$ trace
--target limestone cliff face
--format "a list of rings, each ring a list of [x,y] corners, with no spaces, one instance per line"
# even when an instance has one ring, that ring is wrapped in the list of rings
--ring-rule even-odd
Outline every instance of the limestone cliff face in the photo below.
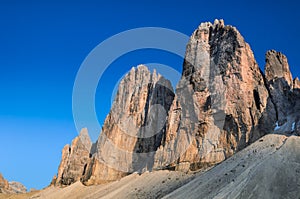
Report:
[[[82,129],[79,136],[74,139],[71,146],[67,145],[63,148],[62,153],[62,157],[60,165],[59,165],[57,178],[53,180],[52,184],[59,186],[62,185],[69,185],[75,182],[80,180],[80,179],[84,174],[89,160],[91,155],[90,153],[92,145],[92,144],[88,135],[88,133],[87,129]]]
[[[286,57],[282,53],[271,50],[266,53],[266,60],[265,71],[267,82],[268,87],[277,111],[277,116],[279,125],[284,124],[287,120],[288,110],[289,112],[292,106],[293,106],[291,100],[291,96],[293,85],[293,81],[292,76],[290,72],[288,62]]]
[[[289,67],[288,61],[285,55],[280,52],[276,52],[275,50],[271,50],[266,53],[266,57],[265,74],[268,81],[271,81],[276,79],[280,79],[280,78],[284,79],[289,87],[293,87],[293,81],[291,73]]]
[[[84,178],[87,184],[98,183],[108,180],[115,180],[127,174],[135,171],[152,170],[154,159],[154,154],[161,143],[165,133],[165,126],[167,114],[172,103],[174,96],[173,90],[170,82],[155,72],[151,73],[146,66],[141,65],[136,68],[132,68],[120,83],[118,92],[110,112],[106,119],[101,133],[97,143],[97,150],[95,155],[88,167],[87,175]]]
[[[223,21],[216,20],[214,24],[208,23],[202,23],[197,30],[193,33],[187,46],[185,62],[184,62],[182,79],[177,87],[176,93],[176,97],[171,107],[167,124],[166,139],[156,154],[156,164],[157,168],[163,168],[168,167],[170,163],[180,169],[187,170],[191,169],[195,170],[208,165],[212,165],[220,162],[232,155],[235,152],[247,146],[250,142],[255,140],[267,133],[269,133],[276,118],[272,115],[268,115],[267,110],[273,111],[274,107],[269,97],[268,90],[266,89],[263,76],[255,60],[252,52],[249,46],[237,30],[237,29],[231,26],[225,26]]]
[[[202,23],[193,33],[187,46],[182,75],[174,93],[170,82],[155,72],[151,73],[146,66],[141,65],[131,70],[120,83],[115,100],[103,126],[102,131],[96,143],[92,145],[85,128],[78,137],[73,140],[71,147],[67,144],[62,152],[62,160],[58,170],[58,175],[52,182],[56,185],[67,185],[80,180],[87,185],[99,184],[104,182],[116,180],[133,172],[141,172],[162,169],[174,169],[183,171],[196,170],[221,162],[267,133],[281,133],[300,134],[300,84],[298,78],[292,79],[287,60],[284,55],[273,50],[266,53],[265,76],[256,63],[252,50],[235,27],[225,26],[223,20],[217,20],[213,23]]]
[[[276,109],[277,119],[277,132],[290,134],[293,133],[299,135],[300,131],[300,123],[299,121],[300,117],[299,113],[300,109],[300,102],[299,81],[298,77],[293,80],[289,67],[288,61],[285,55],[280,52],[276,52],[275,50],[271,50],[266,53],[266,60],[265,71],[267,82],[267,86],[270,92],[271,97]]]

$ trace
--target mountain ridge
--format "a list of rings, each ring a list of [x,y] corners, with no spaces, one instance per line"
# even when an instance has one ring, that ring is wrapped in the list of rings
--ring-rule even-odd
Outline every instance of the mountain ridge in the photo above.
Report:
[[[84,135],[81,134],[73,140],[71,147],[67,145],[63,150],[61,163],[58,170],[58,176],[53,179],[52,184],[56,186],[67,186],[79,181],[86,185],[95,185],[117,180],[134,172],[143,173],[147,171],[164,170],[173,170],[187,172],[202,170],[222,162],[269,133],[299,135],[300,130],[299,113],[300,84],[298,78],[292,78],[287,59],[282,53],[271,50],[266,53],[266,59],[265,72],[263,73],[257,64],[250,46],[236,28],[232,26],[225,25],[223,20],[216,20],[213,24],[209,22],[203,23],[194,31],[186,48],[186,53],[183,65],[182,77],[174,93],[170,81],[155,72],[151,73],[144,64],[133,68],[120,83],[117,95],[103,126],[102,131],[97,142],[92,144],[88,136],[87,129],[83,129]]]

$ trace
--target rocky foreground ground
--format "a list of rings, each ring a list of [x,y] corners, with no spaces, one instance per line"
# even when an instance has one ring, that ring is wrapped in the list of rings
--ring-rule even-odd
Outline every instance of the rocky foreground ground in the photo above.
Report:
[[[93,199],[104,198],[202,198],[262,198],[266,199],[283,198],[300,198],[300,138],[296,136],[288,136],[275,134],[271,134],[263,137],[251,145],[220,164],[216,165],[205,172],[187,173],[176,171],[169,171],[165,170],[152,172],[147,172],[141,175],[135,173],[121,179],[121,180],[105,184],[92,186],[85,186],[79,182],[73,184],[67,187],[63,188],[52,186],[36,193],[31,193],[14,195],[10,195],[9,198],[30,198],[61,199],[68,198],[72,199],[79,198]],[[1,195],[0,198],[6,198]]]

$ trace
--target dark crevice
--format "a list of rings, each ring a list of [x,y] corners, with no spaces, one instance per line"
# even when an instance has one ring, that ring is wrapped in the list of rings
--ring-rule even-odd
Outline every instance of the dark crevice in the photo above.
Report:
[[[208,96],[206,100],[205,104],[203,108],[205,112],[211,109],[212,103],[211,96]]]
[[[261,106],[260,98],[259,94],[257,90],[253,90],[253,95],[255,102],[256,107],[259,111],[260,109],[260,104]]]
[[[145,108],[144,107],[145,117],[144,122],[142,126],[146,126],[148,121],[148,115],[149,105],[151,104],[149,104],[152,94],[152,92],[153,84],[151,83],[148,84],[147,92],[147,96]]]
[[[87,164],[85,164],[84,167],[83,171],[82,176],[84,176],[86,172]]]

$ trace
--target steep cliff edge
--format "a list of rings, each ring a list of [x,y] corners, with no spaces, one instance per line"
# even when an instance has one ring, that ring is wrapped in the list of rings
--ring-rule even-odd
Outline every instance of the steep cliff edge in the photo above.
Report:
[[[151,73],[146,66],[141,65],[136,68],[132,68],[120,83],[118,92],[116,96],[111,110],[105,121],[102,131],[98,140],[96,152],[93,158],[90,162],[85,176],[83,181],[88,184],[100,183],[109,180],[115,180],[134,171],[152,170],[155,152],[160,145],[164,137],[167,114],[174,98],[174,93],[170,82],[160,75],[155,72]]]
[[[289,67],[288,61],[285,55],[280,52],[276,52],[275,50],[271,50],[266,53],[266,60],[265,71],[267,83],[267,87],[270,93],[271,98],[274,103],[276,111],[277,123],[276,132],[281,133],[290,134],[294,134],[299,135],[300,123],[299,121],[300,117],[299,110],[300,112],[300,97],[299,82],[298,78],[293,79]]]
[[[250,48],[236,28],[231,26],[225,26],[223,21],[216,20],[214,24],[208,23],[202,23],[191,37],[187,46],[185,62],[183,68],[183,76],[177,87],[176,96],[171,108],[167,124],[166,139],[157,153],[156,164],[158,168],[162,168],[167,167],[171,162],[178,170],[195,170],[218,163],[229,157],[237,151],[243,149],[249,144],[272,130],[276,119],[270,112],[275,112],[274,107],[264,82],[264,78],[254,58],[253,53]]]
[[[234,154],[268,133],[285,133],[299,135],[300,125],[299,118],[299,82],[298,78],[292,79],[287,60],[284,55],[273,50],[266,54],[265,76],[260,69],[255,60],[252,50],[235,27],[224,25],[223,20],[215,20],[214,24],[210,23],[203,23],[194,31],[187,46],[182,75],[174,93],[170,82],[155,72],[151,73],[146,66],[141,65],[131,70],[120,83],[116,97],[110,112],[107,116],[98,140],[96,144],[91,143],[85,128],[78,137],[74,139],[71,146],[67,145],[63,150],[57,177],[53,180],[53,184],[58,186],[69,185],[79,180],[87,185],[99,184],[119,179],[131,173],[165,169],[185,171],[193,171],[205,168],[220,163]]]
[[[87,164],[91,156],[90,151],[91,153],[92,144],[89,137],[87,129],[82,129],[79,136],[74,139],[71,146],[67,145],[63,148],[61,162],[58,169],[58,174],[56,178],[56,175],[52,181],[52,184],[57,186],[62,185],[69,185],[75,182],[79,181],[84,174],[87,166]]]

